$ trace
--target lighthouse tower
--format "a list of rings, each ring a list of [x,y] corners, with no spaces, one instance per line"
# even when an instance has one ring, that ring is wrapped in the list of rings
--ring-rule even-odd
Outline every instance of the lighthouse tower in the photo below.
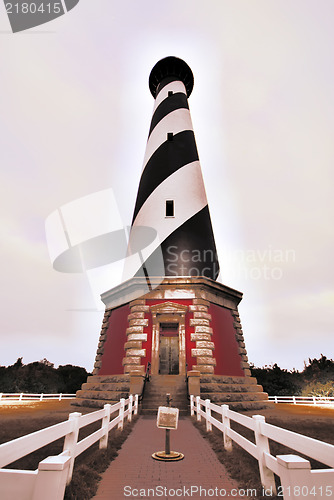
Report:
[[[207,397],[216,402],[227,402],[234,408],[259,408],[267,397],[251,376],[238,309],[243,294],[218,282],[219,266],[210,216],[188,103],[194,84],[193,72],[184,61],[175,57],[168,57],[159,61],[152,70],[149,79],[149,88],[155,101],[132,223],[127,260],[131,265],[127,280],[119,286],[105,292],[101,297],[106,307],[94,368],[93,375],[77,394],[76,404],[100,406],[107,402],[116,401],[130,393],[140,392],[141,382],[149,366],[154,393],[172,392],[172,387],[184,385],[187,376],[191,393]],[[149,407],[164,401],[149,401]],[[144,403],[149,391],[145,390]],[[144,238],[151,236],[149,243]]]
[[[188,99],[193,89],[193,73],[185,62],[175,57],[167,57],[157,63],[150,74],[149,83],[150,89],[155,101],[140,183],[133,218],[132,228],[147,226],[154,228],[157,232],[160,245],[157,252],[153,253],[145,264],[149,274],[161,274],[158,257],[162,251],[164,265],[163,276],[203,276],[215,280],[220,272],[209,211],[188,103]]]

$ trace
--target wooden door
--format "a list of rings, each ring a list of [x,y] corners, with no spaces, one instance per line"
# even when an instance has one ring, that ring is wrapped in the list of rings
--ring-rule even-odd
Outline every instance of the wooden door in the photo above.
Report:
[[[170,328],[161,324],[160,335],[159,372],[160,374],[171,375],[179,374],[179,343],[178,328],[178,324],[174,325]]]

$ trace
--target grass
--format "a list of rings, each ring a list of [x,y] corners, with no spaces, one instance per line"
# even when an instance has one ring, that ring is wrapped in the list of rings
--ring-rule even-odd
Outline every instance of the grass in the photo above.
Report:
[[[70,406],[70,400],[62,401],[47,401],[21,404],[17,405],[0,405],[0,444],[60,422],[67,420],[69,413],[76,411],[85,414],[96,410],[91,408]],[[71,484],[66,488],[65,500],[89,500],[96,492],[101,474],[117,455],[117,451],[132,430],[133,424],[126,424],[123,433],[113,429],[110,434],[108,448],[104,450],[98,450],[98,442],[80,455],[76,460]],[[334,410],[321,408],[279,404],[270,409],[248,412],[243,412],[249,416],[259,413],[265,416],[267,422],[329,443],[334,444]],[[208,439],[218,457],[225,466],[230,474],[243,489],[257,489],[257,496],[252,498],[263,500],[269,496],[261,496],[261,487],[257,461],[233,442],[233,452],[226,452],[223,447],[222,434],[215,428],[212,433],[206,433],[204,423],[193,422],[203,432],[203,436]],[[11,464],[10,468],[33,470],[37,468],[39,461],[50,455],[56,455],[62,451],[63,438]],[[271,441],[270,446],[272,455],[290,453],[294,451]],[[254,441],[253,433],[233,422],[231,427],[249,439]],[[101,426],[100,421],[80,430],[79,440]],[[319,468],[324,466],[311,460],[312,468]]]
[[[97,410],[93,408],[71,406],[69,400],[51,401],[36,402],[12,405],[0,405],[0,444],[64,421],[68,419],[69,413],[78,411],[84,414]],[[124,430],[112,429],[109,435],[107,450],[99,450],[97,442],[76,458],[71,482],[65,492],[65,500],[88,500],[95,495],[101,475],[107,468],[112,460],[117,456],[118,451],[131,431],[136,418],[130,423],[124,420]],[[14,469],[31,470],[37,469],[39,462],[48,456],[56,455],[62,452],[64,437],[10,464],[6,468]],[[80,430],[79,441],[99,428],[102,424],[100,420]]]
[[[334,410],[301,406],[280,404],[278,405],[273,405],[273,408],[257,411],[242,412],[248,416],[259,414],[264,415],[268,423],[332,444],[334,444]],[[250,497],[259,500],[269,499],[261,494],[262,491],[257,460],[255,459],[236,444],[233,442],[233,449],[230,453],[224,450],[222,434],[219,430],[213,427],[213,432],[206,433],[204,420],[200,424],[194,419],[194,424],[201,432],[204,438],[208,440],[216,454],[218,458],[226,468],[231,476],[238,482],[240,488],[245,489],[255,489],[257,492],[256,496]],[[286,454],[290,453],[300,455],[299,453],[275,442],[270,441],[270,450],[273,455]],[[254,433],[238,424],[231,422],[231,427],[239,433],[254,443]],[[311,461],[311,468],[326,468],[325,466],[308,457],[304,457]],[[276,484],[279,485],[279,478],[275,477]],[[271,499],[280,498],[272,495]]]
[[[70,400],[65,400],[61,401],[54,401],[32,402],[21,404],[0,404],[0,444],[6,442],[42,429],[63,421],[67,420],[69,413],[77,410],[70,406]],[[38,467],[39,462],[48,456],[59,454],[62,450],[63,439],[56,441],[45,447],[39,449],[25,457],[14,462],[5,468],[17,469],[34,470]]]
[[[126,423],[123,432],[114,429],[109,433],[108,448],[105,450],[99,450],[97,443],[92,447],[87,450],[76,459],[71,484],[66,488],[64,500],[89,500],[96,494],[98,486],[102,473],[107,469],[109,465],[118,455],[118,451],[132,430],[136,417],[131,424]]]

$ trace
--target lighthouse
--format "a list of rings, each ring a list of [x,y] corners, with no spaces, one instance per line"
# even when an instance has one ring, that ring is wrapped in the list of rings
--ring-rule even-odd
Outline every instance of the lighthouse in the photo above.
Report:
[[[251,375],[238,308],[243,294],[217,281],[219,265],[210,215],[188,102],[194,86],[194,78],[190,67],[178,57],[165,57],[154,66],[149,77],[149,89],[155,100],[129,238],[127,261],[131,263],[126,280],[120,285],[103,293],[101,297],[106,307],[92,376],[77,394],[76,403],[100,407],[107,402],[116,401],[130,393],[140,392],[145,374],[150,372],[154,394],[171,392],[177,387],[177,395],[186,401],[186,379],[191,393],[221,403],[226,402],[233,408],[261,408],[267,397]],[[149,407],[162,403],[149,397],[146,389],[143,404]],[[143,242],[147,235],[152,235],[150,244],[145,246]]]
[[[164,267],[163,272],[164,276],[203,276],[216,280],[219,273],[219,265],[202,174],[188,103],[188,99],[192,91],[194,81],[192,71],[184,61],[175,57],[167,57],[156,64],[150,73],[149,84],[150,90],[155,101],[146,149],[143,168],[133,215],[132,231],[142,226],[148,226],[156,230],[160,242],[158,253],[162,252]],[[145,264],[151,274],[161,274],[157,252],[153,252]]]

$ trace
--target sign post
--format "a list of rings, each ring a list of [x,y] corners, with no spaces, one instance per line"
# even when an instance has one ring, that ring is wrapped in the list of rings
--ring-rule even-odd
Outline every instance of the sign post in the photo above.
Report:
[[[170,394],[166,394],[168,406],[162,406],[158,408],[157,423],[157,427],[160,428],[165,429],[166,433],[165,438],[165,451],[159,451],[152,454],[152,458],[162,461],[174,461],[181,460],[185,457],[182,453],[173,451],[170,450],[170,430],[176,430],[178,425],[179,409],[177,408],[173,408],[169,406],[171,401]]]

